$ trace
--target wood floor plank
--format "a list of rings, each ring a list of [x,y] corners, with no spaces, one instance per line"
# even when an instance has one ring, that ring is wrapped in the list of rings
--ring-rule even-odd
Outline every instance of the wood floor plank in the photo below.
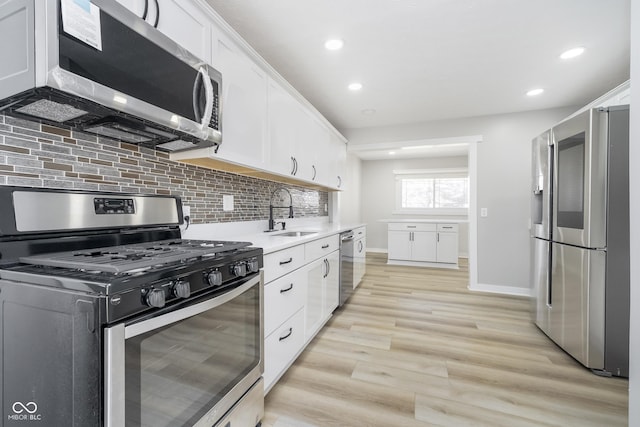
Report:
[[[547,338],[530,320],[530,299],[468,291],[468,264],[462,259],[460,270],[390,266],[382,254],[367,254],[367,275],[346,305],[340,308],[266,397],[263,425],[267,427],[400,426],[540,426],[621,427],[627,425],[628,383],[627,379],[598,377],[578,363]]]

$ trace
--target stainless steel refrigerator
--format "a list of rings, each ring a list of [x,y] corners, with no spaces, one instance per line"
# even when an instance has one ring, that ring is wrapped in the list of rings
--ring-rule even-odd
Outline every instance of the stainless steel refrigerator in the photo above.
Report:
[[[629,294],[629,171],[628,155],[629,135],[629,106],[620,106],[586,111],[557,125],[533,140],[531,261],[532,269],[531,279],[534,296],[534,318],[536,325],[569,354],[585,366],[602,375],[628,376]]]

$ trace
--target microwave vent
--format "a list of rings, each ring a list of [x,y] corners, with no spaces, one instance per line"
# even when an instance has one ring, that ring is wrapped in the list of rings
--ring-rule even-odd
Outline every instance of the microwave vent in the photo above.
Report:
[[[88,114],[88,111],[81,110],[66,104],[58,103],[44,98],[14,110],[17,112],[39,118],[59,122],[69,121]]]
[[[187,149],[197,147],[194,143],[182,140],[176,140],[165,143],[157,145],[157,148],[163,149],[167,151],[173,151]]]

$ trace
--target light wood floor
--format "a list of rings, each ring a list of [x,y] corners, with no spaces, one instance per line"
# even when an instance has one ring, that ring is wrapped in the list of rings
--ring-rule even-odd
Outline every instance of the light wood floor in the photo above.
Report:
[[[467,290],[468,274],[466,266],[457,271],[449,270],[387,266],[383,254],[367,254],[367,275],[347,304],[335,312],[333,317],[266,397],[264,427],[395,426],[589,426],[627,426],[628,380],[598,377],[569,357],[532,324],[529,315],[529,299],[471,292]]]

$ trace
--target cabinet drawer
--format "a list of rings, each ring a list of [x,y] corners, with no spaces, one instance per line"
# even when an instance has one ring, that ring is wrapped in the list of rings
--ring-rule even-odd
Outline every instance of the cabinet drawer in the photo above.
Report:
[[[366,227],[360,227],[353,230],[354,234],[354,239],[358,239],[366,236]]]
[[[264,256],[264,282],[268,283],[302,266],[305,262],[305,249],[303,245],[298,245],[296,246],[268,254]]]
[[[265,342],[264,355],[265,355],[264,372],[265,390],[269,389],[278,376],[292,363],[297,353],[301,350],[304,345],[304,309],[301,309],[265,338]]]
[[[338,235],[334,235],[325,238],[316,240],[305,244],[305,259],[307,263],[327,255],[334,251],[339,249],[339,239]]]
[[[437,231],[440,232],[458,232],[458,224],[454,223],[453,224],[449,223],[443,223],[441,224],[437,224]]]
[[[388,228],[389,231],[436,231],[438,225],[434,223],[389,223]]]
[[[304,306],[305,298],[305,292],[306,274],[300,269],[279,278],[265,285],[264,296],[264,331],[266,337],[288,318]]]

